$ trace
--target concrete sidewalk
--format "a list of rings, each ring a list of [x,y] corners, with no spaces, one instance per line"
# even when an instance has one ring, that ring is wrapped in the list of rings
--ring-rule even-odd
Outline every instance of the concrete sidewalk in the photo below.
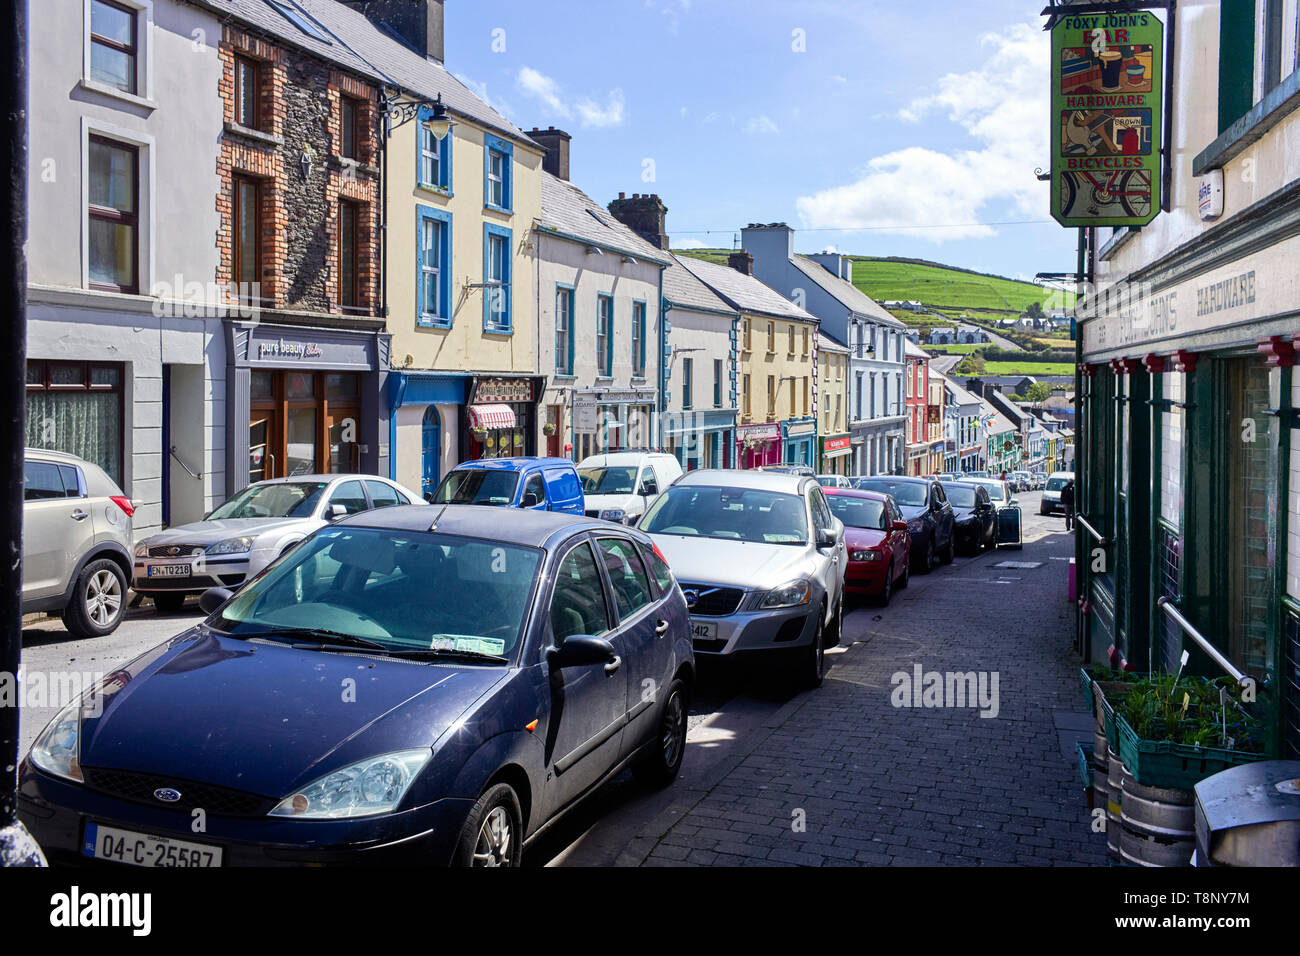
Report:
[[[1072,745],[1075,739],[1091,740],[1091,716],[1082,710],[1065,584],[1071,537],[1055,532],[1026,544],[1024,550],[991,552],[915,578],[888,609],[861,609],[846,619],[847,650],[830,658],[834,664],[821,690],[798,695],[771,717],[735,758],[719,762],[714,777],[678,799],[623,850],[618,863],[653,865],[821,865],[1106,864],[1104,836],[1093,834]],[[894,706],[903,693],[894,676],[914,677],[918,663],[922,673],[977,673],[990,697],[996,675],[996,716],[982,717],[978,701],[948,700],[949,706],[926,706],[919,687],[914,707]],[[1007,561],[1037,565],[1023,568],[997,568]]]

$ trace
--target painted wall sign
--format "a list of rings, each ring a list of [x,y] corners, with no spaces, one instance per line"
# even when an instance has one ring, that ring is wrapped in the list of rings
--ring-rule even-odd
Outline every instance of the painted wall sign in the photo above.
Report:
[[[1065,15],[1052,30],[1051,215],[1064,226],[1140,226],[1149,223],[1161,209],[1161,159],[1164,23],[1150,11]]]
[[[483,378],[477,383],[472,404],[506,404],[525,403],[533,401],[533,383],[531,379],[511,379]]]

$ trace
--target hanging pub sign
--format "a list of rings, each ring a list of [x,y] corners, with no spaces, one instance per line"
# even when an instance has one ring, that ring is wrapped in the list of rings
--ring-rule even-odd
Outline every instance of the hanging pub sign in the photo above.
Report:
[[[1150,11],[1064,14],[1052,29],[1051,214],[1066,227],[1141,226],[1150,222],[1161,208],[1162,114],[1164,23]]]

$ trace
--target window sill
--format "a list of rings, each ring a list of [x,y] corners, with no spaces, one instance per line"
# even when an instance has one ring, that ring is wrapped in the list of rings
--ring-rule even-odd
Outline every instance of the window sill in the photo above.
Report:
[[[497,213],[508,216],[513,216],[513,208],[502,207],[491,203],[484,203],[484,210]]]
[[[1265,135],[1300,106],[1300,69],[1292,73],[1225,131],[1193,160],[1192,175],[1199,176],[1212,169],[1221,168]]]
[[[416,189],[421,192],[447,198],[454,198],[454,191],[449,187],[444,187],[423,183],[417,183]]]
[[[232,122],[228,121],[223,124],[226,133],[249,139],[266,145],[283,146],[284,142],[283,138]]]
[[[552,379],[555,381],[577,381],[577,376],[570,373],[561,373],[557,372],[552,375]]]
[[[598,384],[612,384],[615,378],[611,375],[596,375],[594,381]]]
[[[91,79],[83,77],[78,84],[82,89],[116,99],[128,104],[152,111],[156,109],[158,104],[150,98],[124,92],[115,88]]]
[[[417,319],[417,329],[425,329],[441,331],[449,331],[452,327],[451,321],[442,319],[423,319]]]
[[[491,335],[505,337],[509,337],[513,335],[513,326],[484,326],[483,331],[485,335]]]

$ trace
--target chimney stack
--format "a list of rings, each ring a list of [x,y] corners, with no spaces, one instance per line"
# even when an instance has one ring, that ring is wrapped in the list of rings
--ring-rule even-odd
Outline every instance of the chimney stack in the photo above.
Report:
[[[734,269],[747,276],[753,276],[753,267],[754,259],[752,255],[743,249],[730,253],[728,261],[729,266]]]
[[[562,180],[570,182],[570,151],[571,135],[550,125],[546,131],[536,127],[526,134],[544,148],[543,169]]]
[[[443,64],[445,56],[444,17],[444,0],[343,0],[347,5],[355,8],[375,24],[386,28],[401,39],[405,44],[427,59]]]
[[[666,217],[667,209],[656,194],[635,194],[629,199],[620,192],[620,198],[610,202],[607,208],[611,215],[651,244],[665,251],[670,248],[669,238],[666,232]]]

